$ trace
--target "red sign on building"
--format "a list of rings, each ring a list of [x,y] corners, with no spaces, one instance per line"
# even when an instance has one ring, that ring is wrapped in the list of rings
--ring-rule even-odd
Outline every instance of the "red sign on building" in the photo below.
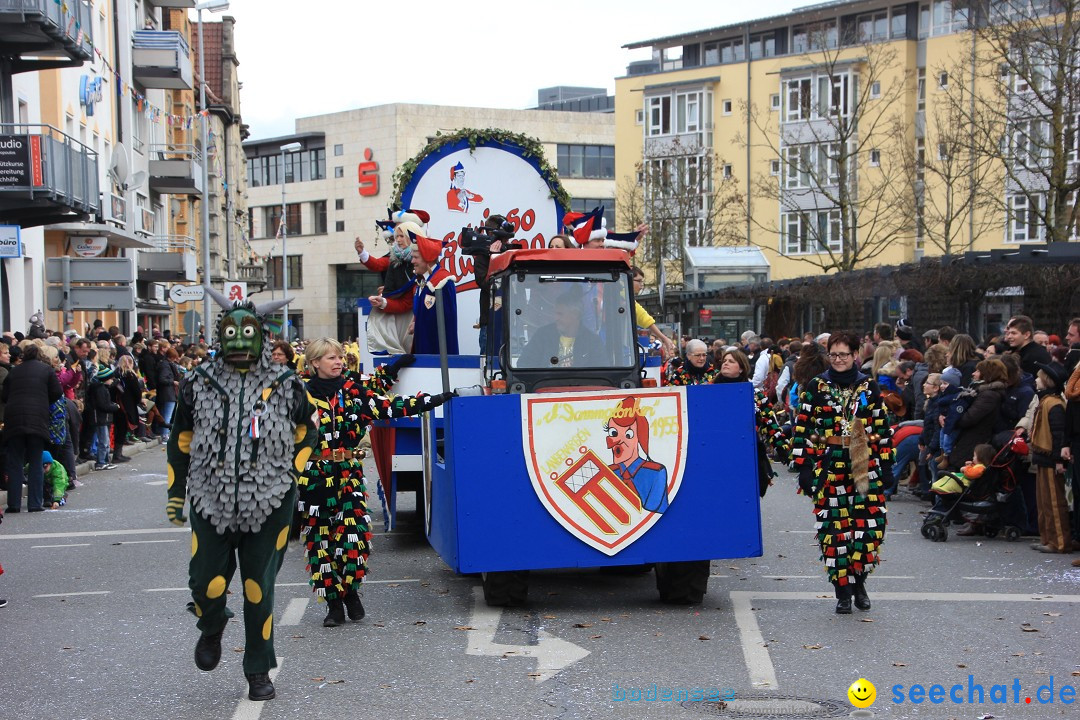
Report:
[[[712,309],[703,308],[699,310],[699,316],[700,324],[705,325],[711,325],[712,321]]]
[[[379,192],[378,163],[372,161],[373,153],[370,148],[366,148],[364,152],[365,162],[359,163],[358,168],[359,192],[360,196],[376,196]]]

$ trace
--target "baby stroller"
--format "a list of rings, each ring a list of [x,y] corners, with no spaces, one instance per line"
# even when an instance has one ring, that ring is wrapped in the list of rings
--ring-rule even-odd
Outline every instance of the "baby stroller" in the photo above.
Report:
[[[1017,487],[1017,472],[1019,463],[1029,452],[1026,442],[1021,438],[1014,438],[996,453],[992,461],[981,476],[955,493],[944,492],[940,489],[933,490],[938,496],[936,503],[924,519],[921,529],[922,536],[934,542],[945,542],[948,538],[948,526],[955,519],[963,517],[982,526],[984,535],[991,539],[1002,532],[1008,542],[1016,542],[1023,534],[1020,528],[1009,523],[1008,518],[1016,516],[1010,511]]]

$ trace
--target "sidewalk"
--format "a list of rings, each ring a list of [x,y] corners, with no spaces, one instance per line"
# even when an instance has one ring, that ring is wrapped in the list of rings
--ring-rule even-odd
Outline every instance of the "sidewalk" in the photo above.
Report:
[[[159,439],[147,442],[137,442],[123,446],[123,454],[127,457],[133,457],[147,451],[160,447],[162,443]],[[93,468],[96,462],[90,461],[76,463],[76,471],[78,479],[85,479],[93,473]],[[0,490],[0,512],[8,505],[7,500],[7,490]]]

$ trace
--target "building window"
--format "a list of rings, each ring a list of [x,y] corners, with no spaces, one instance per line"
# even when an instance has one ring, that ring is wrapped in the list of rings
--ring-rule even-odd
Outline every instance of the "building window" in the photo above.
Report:
[[[916,174],[916,181],[921,183],[924,179],[925,159],[925,140],[921,138],[916,140],[915,166]]]
[[[309,167],[311,180],[318,180],[326,178],[325,148],[317,148],[309,151]]]
[[[640,126],[644,124],[644,111],[639,109],[635,111],[635,124]]]
[[[285,163],[284,182],[287,183],[299,182],[303,180],[304,153],[299,152],[293,153],[285,153]]]
[[[335,200],[335,210],[339,211],[344,210],[344,199],[339,198]]]
[[[925,111],[926,99],[926,69],[922,67],[917,69],[917,111]]]
[[[316,201],[312,203],[312,209],[314,225],[314,234],[327,234],[327,204],[324,199],[323,201]]]
[[[283,276],[282,259],[279,255],[266,260],[267,282],[269,287],[275,290],[282,290]],[[301,289],[303,285],[302,255],[289,255],[288,260],[288,289]]]
[[[648,118],[647,134],[651,136],[666,135],[671,133],[671,95],[646,98]]]
[[[942,90],[946,90],[948,87],[948,73],[943,71],[939,73],[938,78],[938,89]]]
[[[822,22],[792,27],[791,31],[792,45],[792,53],[804,53],[808,51],[836,48],[838,44],[838,27],[836,19]]]
[[[645,99],[647,125],[646,136],[657,136],[673,134],[698,133],[704,128],[711,129],[712,115],[712,94],[708,92],[695,91],[668,94],[649,97]]]
[[[782,214],[782,223],[781,252],[786,255],[814,254],[828,252],[836,253],[842,251],[842,235],[840,209],[831,210],[795,212]]]
[[[948,147],[947,144],[942,142],[938,144],[937,155],[939,161],[948,161],[949,157]]]
[[[339,157],[343,155],[343,144],[335,144],[333,148],[333,153],[335,157]]]
[[[870,99],[876,99],[880,98],[881,92],[881,85],[880,81],[875,81],[871,84],[870,93]]]
[[[870,152],[870,166],[875,167],[880,166],[880,150],[876,149],[872,149]]]
[[[571,204],[570,211],[585,213],[590,211],[599,206],[604,206],[604,216],[608,228],[615,228],[615,200],[612,198],[605,199],[587,198],[571,198]]]
[[[812,146],[808,144],[784,147],[784,158],[786,166],[785,187],[789,189],[806,189],[811,187],[811,178]]]
[[[780,93],[770,94],[770,109],[777,112],[781,106]]]
[[[1009,196],[1009,216],[1007,242],[1025,242],[1042,240],[1041,226],[1039,214],[1042,206],[1042,196],[1036,195],[1031,197],[1021,194]]]
[[[731,164],[724,164],[722,170],[722,175],[724,179],[731,179],[733,175],[733,168]]]
[[[960,31],[968,28],[968,10],[965,2],[954,2],[954,0],[933,0],[931,16],[931,35],[942,35]]]
[[[773,57],[776,53],[774,33],[766,33],[764,34],[754,35],[750,36],[749,45],[749,55],[751,59],[756,59],[764,57]]]
[[[897,6],[892,8],[891,15],[891,37],[894,39],[902,39],[907,37],[907,8],[904,6]]]
[[[611,179],[615,177],[614,158],[614,146],[608,145],[572,145],[558,144],[557,149],[557,164],[558,174],[562,177]]]
[[[344,178],[344,170],[343,166],[335,166],[334,171],[334,178]]]
[[[719,64],[720,60],[719,42],[711,42],[704,45],[704,65],[712,65]]]
[[[770,161],[770,171],[771,175],[775,176],[779,176],[781,171],[781,160],[775,160]]]
[[[858,36],[858,42],[862,43],[866,43],[885,40],[889,38],[889,30],[888,13],[885,9],[876,12],[859,15],[856,20]]]
[[[1033,119],[1016,122],[1012,132],[1012,158],[1017,167],[1036,169],[1041,163],[1046,145],[1044,129],[1048,131],[1045,121]],[[1066,135],[1067,144],[1069,140],[1067,130]]]
[[[281,212],[281,205],[265,206],[264,209],[263,237],[275,237],[279,235]],[[286,228],[289,236],[296,236],[301,234],[301,203],[293,203],[286,206]]]
[[[806,120],[810,118],[812,104],[811,100],[812,92],[812,78],[799,78],[785,82],[786,89],[785,94],[787,105],[785,112],[785,120],[790,121]]]
[[[341,220],[337,220],[335,224],[335,232],[345,232],[345,222]]]
[[[729,117],[732,113],[733,107],[733,101],[729,99],[722,100],[722,114]]]

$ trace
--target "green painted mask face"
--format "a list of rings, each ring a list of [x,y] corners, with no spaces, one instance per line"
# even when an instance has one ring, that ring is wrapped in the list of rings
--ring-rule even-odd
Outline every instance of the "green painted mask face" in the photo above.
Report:
[[[258,361],[263,349],[263,337],[262,326],[256,315],[245,309],[236,309],[224,315],[219,328],[219,336],[223,361],[240,369],[246,369]]]

